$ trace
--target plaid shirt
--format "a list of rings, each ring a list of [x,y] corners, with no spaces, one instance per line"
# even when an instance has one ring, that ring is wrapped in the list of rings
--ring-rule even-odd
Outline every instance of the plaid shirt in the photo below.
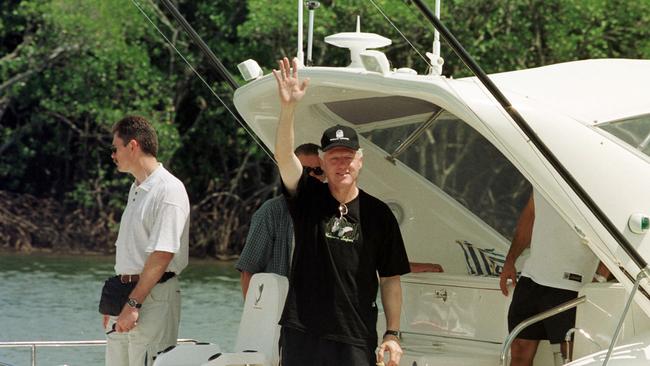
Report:
[[[235,269],[252,273],[265,272],[288,276],[293,238],[293,229],[292,222],[284,196],[279,196],[265,202],[253,215],[245,245]]]

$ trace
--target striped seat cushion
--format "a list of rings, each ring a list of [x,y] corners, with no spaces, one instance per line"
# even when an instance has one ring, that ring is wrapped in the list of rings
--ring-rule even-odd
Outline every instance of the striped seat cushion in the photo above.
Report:
[[[460,246],[463,251],[466,262],[468,273],[473,275],[498,277],[502,271],[505,260],[505,255],[497,252],[493,249],[487,249],[475,247],[475,246],[467,241],[463,241],[457,240],[456,243]]]

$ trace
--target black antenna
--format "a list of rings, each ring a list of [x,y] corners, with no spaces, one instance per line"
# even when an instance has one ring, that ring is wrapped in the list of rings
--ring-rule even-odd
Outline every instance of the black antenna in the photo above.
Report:
[[[231,74],[217,57],[177,9],[171,2],[170,0],[161,0],[163,4],[169,10],[172,15],[180,24],[190,37],[194,40],[201,50],[207,57],[210,63],[224,79],[229,85],[234,92],[239,86],[238,84],[234,79]]]
[[[462,46],[455,37],[442,23],[421,0],[412,0],[427,19],[439,32],[455,53],[483,84],[513,120],[569,186],[622,248],[641,270],[647,267],[647,262],[636,250],[609,219],[588,194],[539,137],[488,76]]]

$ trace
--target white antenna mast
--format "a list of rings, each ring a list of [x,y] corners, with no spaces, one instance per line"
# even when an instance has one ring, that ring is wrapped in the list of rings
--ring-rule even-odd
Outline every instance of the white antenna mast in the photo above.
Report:
[[[435,29],[434,34],[433,51],[433,55],[437,57],[441,56],[440,55],[440,46],[439,33],[437,29]],[[440,0],[436,0],[435,3],[435,14],[438,19],[440,19]]]
[[[306,2],[307,7],[309,11],[308,30],[308,34],[307,57],[307,66],[312,66],[313,64],[312,54],[313,42],[314,17],[314,12],[320,5],[319,1],[310,0]]]
[[[427,52],[426,55],[430,59],[431,65],[430,75],[442,75],[442,67],[444,63],[444,59],[440,55],[440,39],[438,30],[434,30],[434,39],[433,44],[432,53]],[[440,0],[435,0],[435,16],[440,19]]]
[[[298,0],[298,25],[297,56],[298,62],[300,66],[304,66],[304,61],[303,38],[303,0]]]

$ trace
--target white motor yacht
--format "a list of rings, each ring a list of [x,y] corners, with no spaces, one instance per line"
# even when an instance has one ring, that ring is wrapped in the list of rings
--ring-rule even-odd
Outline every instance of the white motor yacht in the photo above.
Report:
[[[443,76],[439,50],[430,53],[430,70],[412,70],[385,56],[391,40],[357,27],[357,31],[335,34],[324,39],[333,46],[351,50],[348,67],[310,66],[304,59],[301,28],[298,39],[299,77],[310,79],[310,86],[296,112],[296,143],[319,141],[323,129],[340,123],[358,131],[365,156],[360,188],[388,203],[398,219],[410,261],[440,263],[445,273],[414,273],[402,276],[403,302],[401,321],[402,366],[508,364],[508,345],[516,334],[508,334],[506,319],[510,300],[499,291],[498,265],[506,253],[520,211],[533,186],[573,229],[582,242],[611,270],[617,282],[594,282],[581,288],[578,299],[539,316],[545,317],[577,306],[576,327],[569,332],[575,336],[572,358],[561,360],[556,349],[543,343],[538,350],[535,365],[646,365],[650,363],[650,290],[647,261],[650,257],[650,191],[650,60],[608,59],[582,60],[517,71],[455,79]],[[226,354],[216,345],[181,345],[160,355],[155,365],[277,365],[277,324],[287,287],[286,279],[270,275],[255,276],[249,290],[235,349]],[[280,108],[275,78],[249,59],[239,66],[247,83],[235,89],[234,103],[244,123],[270,151],[273,147]],[[486,259],[482,264],[471,261],[469,252]],[[379,316],[378,334],[385,332]]]
[[[441,263],[446,273],[416,273],[403,276],[402,340],[404,365],[497,365],[508,334],[506,323],[509,299],[501,294],[498,277],[469,274],[463,244],[505,255],[511,242],[506,236],[518,216],[517,205],[530,185],[540,192],[618,279],[618,283],[593,283],[580,291],[587,299],[578,306],[574,358],[587,357],[592,363],[580,359],[575,365],[601,364],[638,273],[645,273],[618,244],[579,197],[475,77],[451,79],[435,74],[418,74],[412,69],[375,69],[385,56],[377,51],[361,54],[361,67],[302,67],[299,76],[310,79],[310,86],[296,113],[296,141],[318,141],[323,129],[338,124],[354,127],[363,138],[364,170],[359,179],[361,188],[389,203],[398,218],[410,261]],[[650,61],[602,59],[571,62],[526,70],[489,75],[551,151],[643,258],[648,258],[650,247],[647,231],[650,195],[646,189],[650,180],[650,104],[646,92],[650,83]],[[261,76],[235,91],[235,105],[245,121],[268,147],[273,148],[279,112],[276,81],[272,75]],[[617,346],[609,364],[646,364],[650,360],[641,349],[650,350],[650,304],[646,291],[638,291],[623,323]],[[554,365],[553,349],[541,347],[535,365]],[[639,363],[630,363],[629,355],[634,354]]]
[[[476,274],[465,255],[468,246],[478,252],[506,255],[512,229],[531,186],[538,190],[614,275],[618,282],[589,284],[580,291],[580,298],[559,311],[578,306],[572,365],[642,365],[650,363],[650,306],[645,259],[650,258],[650,239],[647,234],[650,209],[650,100],[647,96],[650,79],[650,60],[604,59],[577,61],[487,76],[512,105],[505,109],[478,76],[455,79],[441,76],[439,65],[424,73],[401,67],[399,60],[388,60],[381,49],[391,42],[376,34],[362,32],[358,30],[326,37],[328,43],[351,50],[349,67],[300,66],[299,77],[311,79],[309,89],[296,111],[296,142],[318,141],[323,130],[338,123],[352,127],[361,135],[365,163],[359,186],[388,203],[399,221],[410,261],[441,263],[445,273],[414,273],[402,277],[403,294],[402,329],[403,365],[494,365],[507,363],[507,346],[511,340],[505,323],[510,299],[500,294],[498,277],[485,271]],[[273,149],[279,110],[276,82],[271,74],[263,75],[256,62],[249,60],[240,67],[251,81],[235,90],[234,104],[245,122],[269,149]],[[558,352],[547,344],[541,346],[534,365],[552,365],[572,361],[558,359]],[[515,109],[529,127],[522,127],[506,109]],[[434,52],[432,65],[438,60]]]

